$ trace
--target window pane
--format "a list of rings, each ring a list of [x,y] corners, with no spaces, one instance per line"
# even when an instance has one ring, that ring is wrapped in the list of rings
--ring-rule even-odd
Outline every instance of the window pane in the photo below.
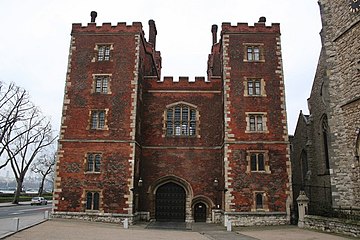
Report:
[[[253,82],[252,81],[248,81],[248,95],[253,95]]]
[[[171,108],[167,110],[167,119],[168,121],[172,121],[173,119],[173,109]]]
[[[97,127],[97,123],[98,119],[97,112],[92,112],[91,117],[92,117],[91,122],[91,127],[92,129],[96,129]]]
[[[175,115],[174,119],[175,121],[179,121],[181,117],[181,109],[178,105],[176,108],[175,106]]]
[[[188,121],[188,116],[189,118],[188,112],[189,114],[189,109],[187,107],[183,107],[182,110],[182,121]]]
[[[196,110],[191,109],[191,113],[190,120],[192,121],[196,121]]]
[[[168,121],[167,124],[167,135],[173,135],[173,122],[172,121]]]
[[[251,61],[253,60],[253,56],[252,49],[253,48],[249,47],[247,49],[247,58],[250,62]]]
[[[102,81],[102,91],[103,93],[107,93],[108,91],[108,77],[104,77]]]
[[[255,61],[259,61],[260,59],[260,52],[258,47],[254,47],[254,59]]]
[[[106,46],[105,49],[104,56],[105,54],[104,59],[105,61],[109,61],[110,57],[110,46]]]
[[[95,156],[95,172],[100,172],[101,157],[101,156],[102,155],[98,154],[96,155]]]
[[[263,129],[262,116],[257,116],[257,131],[263,131]]]
[[[104,46],[99,46],[98,49],[98,61],[103,61],[104,60],[104,56],[105,50]]]
[[[260,81],[255,81],[255,95],[261,95]]]
[[[99,193],[97,192],[96,191],[93,195],[93,210],[99,210]]]
[[[190,134],[191,136],[195,135],[196,131],[196,122],[192,121],[190,123]]]
[[[251,166],[251,171],[257,171],[257,167],[256,156],[255,154],[252,154],[250,158],[251,160],[251,164],[250,162]]]
[[[258,169],[259,171],[263,171],[265,170],[264,159],[264,155],[262,154],[258,154]]]
[[[93,167],[94,163],[93,154],[88,154],[88,160],[87,158],[88,166],[87,164],[88,168],[87,166],[87,171],[93,171]]]
[[[96,91],[95,89],[96,93],[100,93],[101,91],[102,85],[102,81],[100,77],[96,77]]]
[[[255,131],[255,117],[253,116],[248,117],[250,118],[250,131]]]
[[[91,208],[92,206],[92,193],[90,192],[88,192],[86,196],[86,209],[93,209]]]
[[[188,122],[183,122],[182,125],[182,133],[180,134],[184,135],[188,135]]]
[[[105,113],[106,112],[103,111],[99,112],[99,127],[100,129],[104,128],[105,122]]]
[[[180,136],[181,135],[181,131],[180,122],[175,122],[175,135]]]

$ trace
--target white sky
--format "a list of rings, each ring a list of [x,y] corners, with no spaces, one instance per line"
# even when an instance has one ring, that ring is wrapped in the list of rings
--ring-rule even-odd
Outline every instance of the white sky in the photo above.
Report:
[[[321,27],[319,8],[316,0],[245,0],[184,0],[180,1],[168,0],[147,0],[117,1],[105,0],[99,1],[86,0],[0,0],[0,20],[1,24],[0,45],[0,80],[8,83],[13,82],[29,91],[34,103],[40,107],[45,115],[51,116],[55,131],[59,129],[69,49],[71,23],[90,23],[90,13],[93,9],[99,13],[96,21],[99,26],[104,22],[111,22],[114,26],[118,22],[142,22],[147,40],[148,38],[148,19],[154,19],[158,30],[156,48],[161,51],[163,61],[162,76],[206,76],[207,57],[210,52],[212,40],[211,29],[211,24],[217,24],[220,32],[222,22],[230,22],[234,25],[238,22],[248,22],[250,26],[262,16],[267,17],[267,25],[274,23],[280,23],[282,35],[282,49],[285,79],[289,134],[293,134],[300,109],[308,113],[306,100],[309,96],[316,68],[321,45],[319,34]]]

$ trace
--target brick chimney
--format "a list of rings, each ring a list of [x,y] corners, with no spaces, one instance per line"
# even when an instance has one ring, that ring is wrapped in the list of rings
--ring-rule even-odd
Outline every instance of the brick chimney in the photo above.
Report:
[[[217,34],[218,26],[214,24],[215,25],[212,25],[211,31],[212,33],[213,45],[217,43]]]
[[[156,46],[156,38],[157,32],[156,28],[155,21],[151,19],[151,21],[150,19],[148,23],[149,25],[149,42],[153,44],[154,50]]]
[[[95,11],[91,11],[91,15],[90,13],[91,18],[91,22],[94,23],[97,16],[97,12]]]

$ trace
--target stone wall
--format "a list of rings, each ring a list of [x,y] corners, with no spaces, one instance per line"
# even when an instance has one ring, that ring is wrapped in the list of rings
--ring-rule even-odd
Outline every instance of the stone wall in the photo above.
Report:
[[[280,225],[284,225],[289,224],[289,219],[286,213],[284,212],[238,212],[236,213],[225,213],[224,218],[225,219],[224,223],[225,225],[227,221],[231,221],[233,227],[234,226],[261,226]]]
[[[317,230],[328,232],[338,233],[348,235],[354,237],[360,237],[360,222],[358,221],[347,220],[341,219],[329,218],[317,216],[313,216],[307,215],[306,217],[305,215],[304,227],[308,229]]]

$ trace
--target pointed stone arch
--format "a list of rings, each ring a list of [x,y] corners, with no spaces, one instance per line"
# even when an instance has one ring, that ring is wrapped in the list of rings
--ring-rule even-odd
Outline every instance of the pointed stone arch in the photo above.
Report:
[[[156,198],[156,193],[159,188],[160,187],[168,183],[172,183],[176,184],[180,186],[184,189],[186,195],[185,198],[185,222],[191,222],[193,221],[191,204],[193,197],[193,191],[191,185],[184,179],[174,175],[170,175],[159,178],[155,181],[149,186],[148,191],[150,201],[150,217],[155,220],[156,212],[156,208],[155,204]]]
[[[196,212],[196,208],[198,205],[199,204],[204,204],[206,208],[206,222],[211,222],[211,211],[215,206],[214,202],[208,197],[203,195],[197,195],[199,196],[195,196],[192,201],[192,205],[193,217],[194,221],[196,221],[196,215],[195,217]]]

